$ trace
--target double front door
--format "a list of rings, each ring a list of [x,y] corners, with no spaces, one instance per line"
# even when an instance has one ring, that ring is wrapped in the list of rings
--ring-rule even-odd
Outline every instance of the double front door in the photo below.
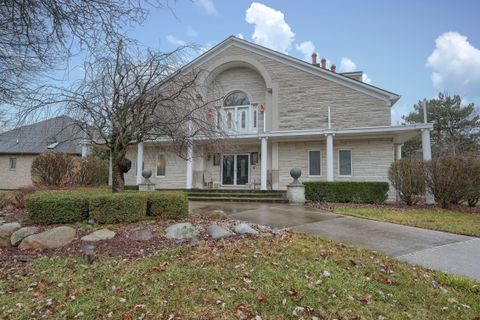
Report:
[[[228,186],[240,186],[248,184],[249,180],[249,154],[236,154],[234,155],[223,155],[222,168],[222,184]]]

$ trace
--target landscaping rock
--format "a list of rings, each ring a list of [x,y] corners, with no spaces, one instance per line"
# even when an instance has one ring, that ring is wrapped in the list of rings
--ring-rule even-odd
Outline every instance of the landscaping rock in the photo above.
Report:
[[[12,223],[7,223],[0,225],[0,247],[4,247],[9,246],[11,245],[10,240],[11,235],[17,230],[21,228],[21,224],[14,222]]]
[[[140,229],[134,231],[129,235],[129,239],[136,241],[147,241],[151,240],[154,236],[151,230],[147,229]]]
[[[37,234],[31,235],[23,239],[18,248],[26,249],[31,248],[38,248],[42,249],[47,248],[58,248],[67,245],[73,241],[75,237],[76,232],[74,228],[66,226],[60,226]]]
[[[111,239],[115,236],[115,232],[112,231],[108,229],[101,229],[91,233],[88,235],[82,237],[81,240],[86,241],[94,242],[103,240],[107,240]]]
[[[194,228],[192,224],[187,222],[188,223],[179,223],[172,225],[165,229],[166,233],[166,235],[165,236],[170,239],[190,239],[194,237],[198,234],[197,230]]]
[[[12,234],[10,238],[10,242],[12,246],[18,246],[23,239],[31,235],[35,234],[39,232],[39,228],[32,226],[30,227],[24,227],[19,229]]]
[[[207,232],[208,230],[209,235],[216,239],[232,236],[234,234],[229,230],[216,224],[213,224],[209,226]]]
[[[225,212],[225,211],[217,209],[212,211],[212,215],[224,217],[228,216],[227,215]]]
[[[258,231],[253,228],[248,224],[244,223],[240,223],[242,224],[239,224],[234,227],[234,231],[239,234],[247,234],[258,235],[259,233]]]

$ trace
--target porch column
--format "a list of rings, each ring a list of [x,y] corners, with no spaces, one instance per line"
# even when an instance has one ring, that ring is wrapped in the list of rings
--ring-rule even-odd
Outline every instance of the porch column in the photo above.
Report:
[[[193,181],[193,145],[192,141],[188,141],[187,146],[187,157],[186,176],[186,189],[192,189]]]
[[[144,150],[144,146],[143,142],[139,142],[137,145],[137,155],[136,164],[137,162],[136,169],[136,184],[139,185],[142,183],[142,174],[143,168],[144,154],[143,156]]]
[[[267,190],[267,159],[268,155],[267,146],[267,137],[262,137],[261,140],[261,190]]]
[[[395,147],[395,160],[401,160],[402,158],[402,144],[396,144]]]
[[[431,156],[431,147],[430,134],[430,130],[428,129],[422,129],[421,138],[422,136],[422,146],[423,160],[426,161],[430,161],[432,157]],[[430,190],[427,187],[426,198],[426,203],[429,204],[434,204],[435,202],[434,198]]]
[[[330,181],[334,181],[333,157],[333,133],[329,133],[325,135],[327,136],[327,138],[326,142],[327,160],[327,181],[332,182]]]

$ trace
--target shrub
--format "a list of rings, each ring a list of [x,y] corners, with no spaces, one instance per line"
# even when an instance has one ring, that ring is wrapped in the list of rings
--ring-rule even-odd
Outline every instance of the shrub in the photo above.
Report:
[[[55,191],[53,192],[38,192],[32,195],[26,197],[25,201],[30,219],[39,224],[50,224],[75,222],[84,220],[88,217],[89,203],[89,198],[83,194],[66,191]]]
[[[163,192],[153,192],[148,194],[148,215],[153,216],[159,217],[163,219],[180,219],[184,218],[188,216],[188,195],[184,192],[167,192],[161,191]]]
[[[52,151],[48,151],[41,154],[34,159],[32,163],[31,170],[32,181],[36,185],[59,186],[71,185],[73,182],[72,174],[73,164],[73,157],[67,154]]]
[[[95,156],[90,156],[74,160],[76,164],[75,167],[75,182],[80,185],[89,186],[95,186],[104,185],[108,184],[108,179],[109,171],[108,162],[99,158]]]
[[[377,204],[385,202],[389,186],[387,182],[304,182],[305,188],[305,195],[307,200],[348,203],[373,203]]]
[[[107,223],[130,222],[141,220],[146,218],[147,208],[147,197],[141,193],[131,193],[121,193],[103,194],[92,197],[91,196],[89,210],[90,208],[90,217],[99,223],[105,224]]]
[[[388,173],[390,181],[397,191],[401,200],[405,202],[408,205],[416,204],[421,196],[425,194],[425,170],[423,162],[415,158],[403,158],[392,163]]]
[[[468,204],[469,207],[475,207],[480,199],[480,157],[472,157],[467,159],[467,161],[465,169],[468,173],[467,178],[467,189],[466,193],[464,197],[464,201]]]
[[[469,176],[470,174],[466,168],[468,168],[468,159],[460,156],[444,156],[428,161],[426,165],[427,181],[427,185],[430,189],[436,200],[443,208],[448,208],[450,204],[456,204],[465,199],[469,189]]]

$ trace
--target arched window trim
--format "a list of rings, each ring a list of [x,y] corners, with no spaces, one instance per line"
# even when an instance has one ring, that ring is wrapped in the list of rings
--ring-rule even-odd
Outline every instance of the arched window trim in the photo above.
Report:
[[[243,90],[235,89],[236,90],[232,90],[226,94],[223,100],[223,106],[226,107],[233,107],[237,106],[250,105],[251,103],[251,98],[248,93]],[[240,93],[244,95],[244,101],[243,99],[240,103],[234,104],[228,104],[227,106],[226,102],[229,97],[236,93]],[[246,102],[245,100],[246,98]]]

